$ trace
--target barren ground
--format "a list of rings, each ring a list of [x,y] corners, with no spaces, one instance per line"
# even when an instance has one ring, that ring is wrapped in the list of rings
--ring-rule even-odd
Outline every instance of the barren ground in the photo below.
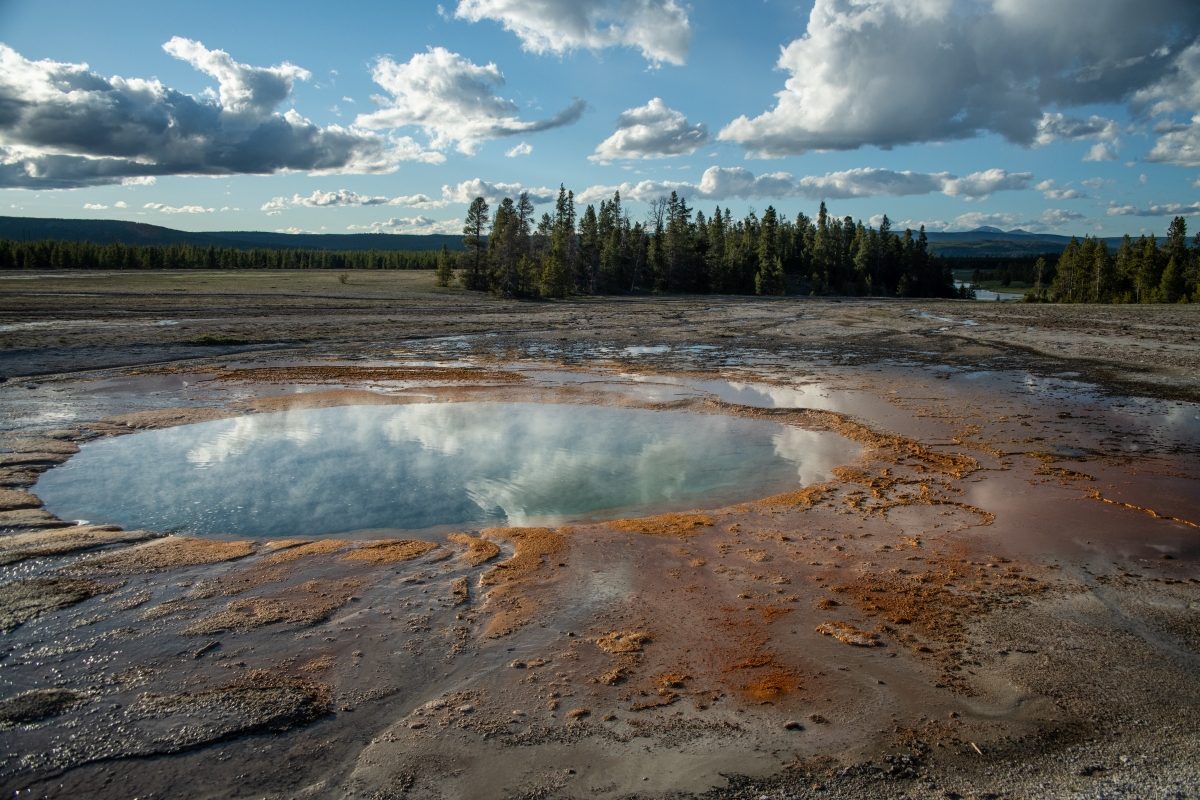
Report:
[[[524,304],[431,287],[429,273],[304,273],[190,273],[0,274],[0,626],[0,787],[24,797],[1199,797],[1200,642],[1200,309],[1191,306],[1101,307],[918,301],[649,297]],[[304,408],[459,400],[526,400],[684,410],[762,419],[843,436],[862,446],[862,456],[812,486],[735,506],[561,527],[469,529],[414,538],[203,539],[64,522],[40,507],[36,479],[96,439],[228,417]]]

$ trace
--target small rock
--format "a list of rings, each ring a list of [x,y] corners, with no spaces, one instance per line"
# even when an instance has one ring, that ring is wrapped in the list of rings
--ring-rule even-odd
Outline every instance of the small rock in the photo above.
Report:
[[[829,721],[825,717],[818,713],[814,713],[809,716],[810,721],[816,724],[825,724]]]
[[[415,721],[410,723],[408,727],[415,730],[424,728],[426,727],[426,723],[419,721]]]
[[[466,714],[471,713],[475,710],[473,705],[469,704],[465,704],[457,708],[458,712]]]
[[[519,660],[513,660],[509,665],[510,668],[518,669],[522,669],[526,668],[526,664]]]
[[[511,712],[513,716],[525,716],[525,712],[521,710],[514,710]]]
[[[566,713],[569,718],[578,720],[590,715],[590,710],[586,708],[581,707],[570,710]]]
[[[787,730],[802,730],[804,729],[801,723],[794,720],[790,720],[784,723],[784,728]]]

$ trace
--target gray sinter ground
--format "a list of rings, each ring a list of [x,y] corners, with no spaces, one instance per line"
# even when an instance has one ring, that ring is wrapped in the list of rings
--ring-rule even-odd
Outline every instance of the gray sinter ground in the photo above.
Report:
[[[955,303],[684,298],[521,304],[426,288],[424,275],[276,275],[152,275],[24,281],[0,302],[3,439],[0,606],[6,649],[0,664],[0,785],[45,797],[667,797],[1196,797],[1200,580],[1197,568],[1197,320],[1194,308],[1040,307]],[[263,411],[433,401],[569,402],[753,419],[848,438],[866,454],[812,491],[676,517],[516,533],[451,526],[428,536],[430,543],[308,538],[300,525],[289,540],[193,540],[103,526],[62,527],[26,489],[89,440]],[[254,343],[216,349],[190,344],[205,334]],[[284,365],[293,371],[231,372]]]

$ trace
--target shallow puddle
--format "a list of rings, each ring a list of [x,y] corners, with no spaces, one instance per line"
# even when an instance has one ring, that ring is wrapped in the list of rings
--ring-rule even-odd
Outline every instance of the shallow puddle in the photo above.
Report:
[[[713,508],[783,492],[827,478],[832,468],[856,458],[859,446],[840,437],[768,422],[702,414],[593,406],[474,402],[335,408],[253,415],[87,443],[75,458],[42,476],[34,490],[59,517],[145,529],[261,537],[336,534],[373,529],[419,530],[443,525],[556,524],[702,507]]]

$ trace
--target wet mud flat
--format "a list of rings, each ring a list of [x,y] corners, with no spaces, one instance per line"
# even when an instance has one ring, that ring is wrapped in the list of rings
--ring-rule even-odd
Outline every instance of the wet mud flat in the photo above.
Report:
[[[987,321],[985,304],[932,305],[722,302],[720,312],[646,300],[631,305],[557,304],[487,313],[539,316],[539,330],[461,309],[461,329],[441,338],[406,338],[402,330],[353,340],[288,341],[286,349],[117,367],[98,362],[94,346],[79,342],[75,374],[44,374],[0,385],[4,435],[0,457],[0,627],[0,785],[25,797],[665,797],[853,797],[1196,796],[1200,657],[1200,422],[1193,375],[1166,358],[1140,370],[1122,359],[1069,359],[1015,347]],[[283,539],[202,538],[59,520],[40,506],[35,480],[93,440],[218,419],[306,408],[487,400],[620,406],[762,419],[845,437],[863,453],[794,491],[733,506],[548,526],[314,537],[301,530]],[[1190,357],[1185,308],[1154,341]],[[925,314],[982,323],[951,342]],[[1096,334],[1056,321],[1081,351]],[[700,313],[725,315],[720,324],[686,322]],[[878,326],[856,340],[852,328],[873,317]]]

